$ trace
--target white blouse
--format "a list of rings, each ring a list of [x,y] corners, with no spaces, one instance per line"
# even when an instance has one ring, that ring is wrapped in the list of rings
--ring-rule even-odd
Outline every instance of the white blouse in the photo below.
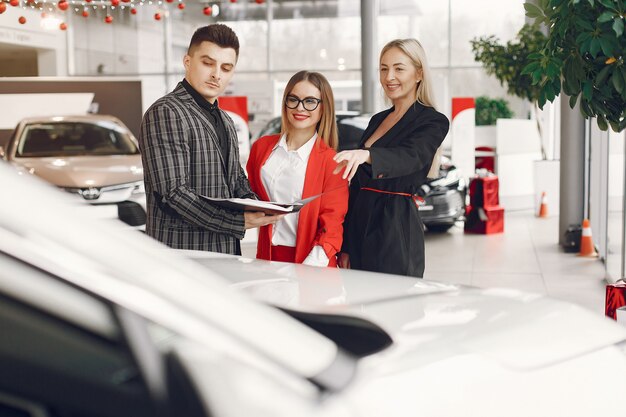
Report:
[[[301,199],[303,190],[308,161],[317,137],[316,132],[306,143],[296,150],[289,150],[286,141],[286,134],[283,134],[273,149],[265,164],[261,168],[261,179],[271,201],[283,202],[288,203]],[[271,243],[275,245],[295,247],[296,243],[296,236],[299,213],[288,214],[274,225]],[[321,246],[315,246],[303,263],[316,266],[328,266],[329,259]]]

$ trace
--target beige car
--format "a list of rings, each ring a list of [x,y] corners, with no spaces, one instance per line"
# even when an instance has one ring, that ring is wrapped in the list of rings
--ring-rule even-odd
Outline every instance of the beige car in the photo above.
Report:
[[[145,224],[145,191],[143,181],[143,171],[137,141],[127,127],[117,118],[101,115],[28,118],[19,122],[5,149],[0,148],[5,160],[47,181],[93,205],[98,206],[98,210],[91,210],[98,217],[110,217],[117,218],[132,226],[141,226]]]

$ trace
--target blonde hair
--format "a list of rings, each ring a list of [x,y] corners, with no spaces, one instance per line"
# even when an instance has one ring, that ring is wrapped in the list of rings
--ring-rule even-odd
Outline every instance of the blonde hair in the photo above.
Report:
[[[396,39],[389,42],[382,48],[379,59],[381,61],[384,54],[392,48],[397,48],[405,54],[412,62],[416,70],[422,74],[422,81],[416,84],[415,98],[416,101],[425,106],[436,108],[435,104],[434,95],[432,91],[432,85],[430,68],[428,64],[426,54],[420,42],[415,39],[410,38],[406,39]],[[439,174],[440,161],[443,148],[439,147],[434,155],[430,170],[427,175],[428,178],[437,178]]]
[[[412,62],[416,70],[422,74],[422,81],[416,84],[415,100],[423,105],[435,108],[435,103],[434,96],[432,89],[431,72],[427,62],[426,54],[420,42],[415,39],[410,38],[406,39],[396,39],[389,42],[382,48],[379,58],[380,63],[384,54],[392,48],[397,48],[405,54]]]
[[[319,138],[320,136],[328,146],[336,150],[338,145],[338,134],[334,106],[334,97],[331,86],[327,80],[321,73],[306,71],[299,71],[291,77],[285,88],[283,96],[281,115],[281,134],[289,132],[289,124],[286,111],[286,101],[287,97],[298,83],[302,81],[308,81],[317,88],[320,92],[321,103],[320,104],[322,112],[320,120],[316,127]]]

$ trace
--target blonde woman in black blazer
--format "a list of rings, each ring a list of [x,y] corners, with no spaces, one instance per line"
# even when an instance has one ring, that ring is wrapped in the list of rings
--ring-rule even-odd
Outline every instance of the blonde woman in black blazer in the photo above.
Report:
[[[415,199],[416,192],[425,181],[431,168],[438,171],[438,163],[433,163],[437,150],[448,132],[449,122],[445,116],[434,109],[429,70],[423,48],[416,39],[400,39],[389,42],[382,50],[380,56],[380,82],[387,97],[394,104],[391,108],[373,116],[361,139],[360,149],[338,153],[335,158],[338,166],[335,172],[351,180],[350,189],[349,209],[344,224],[344,241],[339,260],[340,267],[420,277],[424,274],[424,243],[423,226]]]

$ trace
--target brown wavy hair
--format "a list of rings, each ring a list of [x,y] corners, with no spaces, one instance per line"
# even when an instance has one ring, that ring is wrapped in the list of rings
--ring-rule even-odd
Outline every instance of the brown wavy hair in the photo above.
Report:
[[[281,115],[281,135],[289,132],[289,124],[286,111],[286,99],[298,82],[307,81],[314,85],[320,92],[322,114],[316,128],[319,137],[321,137],[328,146],[336,150],[338,145],[338,136],[334,105],[334,97],[331,86],[328,81],[321,73],[302,70],[294,74],[286,85],[283,97]]]

